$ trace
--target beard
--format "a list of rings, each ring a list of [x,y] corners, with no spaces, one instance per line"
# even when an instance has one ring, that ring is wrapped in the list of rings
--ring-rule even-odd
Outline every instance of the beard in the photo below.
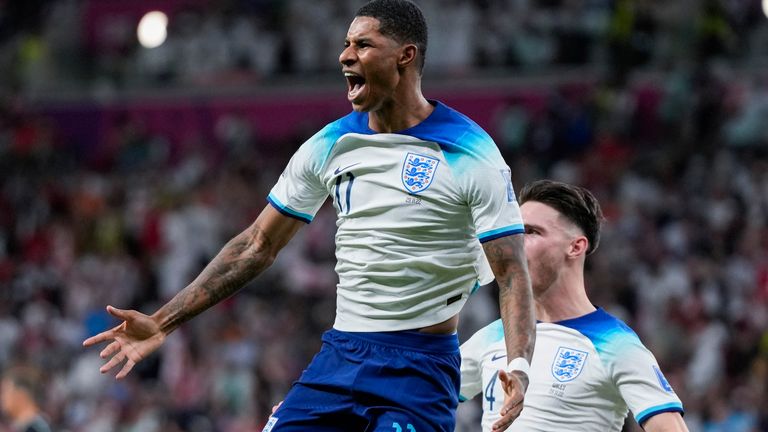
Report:
[[[554,260],[549,257],[544,256],[542,259],[537,260],[536,264],[532,266],[529,262],[529,267],[531,270],[532,290],[534,297],[538,297],[548,291],[550,287],[554,284],[558,277],[558,267]]]

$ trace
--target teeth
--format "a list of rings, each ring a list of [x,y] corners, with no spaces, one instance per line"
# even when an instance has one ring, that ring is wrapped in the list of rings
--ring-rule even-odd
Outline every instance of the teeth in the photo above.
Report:
[[[345,71],[344,76],[349,77],[355,77],[359,75],[350,72],[346,72]]]

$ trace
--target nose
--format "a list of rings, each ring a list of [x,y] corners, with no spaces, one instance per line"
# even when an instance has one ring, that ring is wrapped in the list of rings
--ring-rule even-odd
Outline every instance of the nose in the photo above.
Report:
[[[342,65],[347,66],[354,64],[356,60],[356,56],[351,46],[346,46],[342,51],[339,56],[339,61]]]

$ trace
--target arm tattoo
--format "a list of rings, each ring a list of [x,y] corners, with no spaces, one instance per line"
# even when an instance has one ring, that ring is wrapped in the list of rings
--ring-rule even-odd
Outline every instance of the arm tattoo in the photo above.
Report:
[[[530,362],[535,341],[535,329],[534,312],[530,278],[528,273],[523,244],[523,237],[519,235],[513,235],[490,241],[484,244],[484,250],[496,277],[499,288],[500,309],[505,337],[508,360],[518,357],[526,358]]]
[[[171,332],[181,324],[233,294],[245,285],[270,265],[274,257],[271,252],[272,244],[270,240],[257,225],[253,225],[228,242],[214,259],[209,263],[195,280],[180,292],[166,305],[159,312],[163,317],[160,323],[161,330],[166,333]]]

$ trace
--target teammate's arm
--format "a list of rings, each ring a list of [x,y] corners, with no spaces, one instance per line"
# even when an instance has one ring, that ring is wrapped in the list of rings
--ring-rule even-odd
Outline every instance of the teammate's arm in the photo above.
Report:
[[[655,415],[644,422],[642,426],[645,431],[650,432],[688,432],[688,428],[684,422],[680,412],[666,412]]]
[[[136,364],[160,347],[167,336],[181,324],[233,294],[271,265],[278,253],[305,223],[299,220],[283,215],[268,204],[252,225],[229,241],[218,254],[204,269],[197,278],[151,316],[132,310],[121,310],[108,306],[106,311],[123,321],[120,325],[85,340],[82,345],[89,346],[106,341],[113,340],[99,355],[103,358],[112,357],[99,370],[104,373],[125,361],[124,365],[115,378],[124,378]]]
[[[531,282],[528,272],[523,243],[523,235],[509,235],[483,243],[484,251],[494,273],[499,289],[500,309],[504,332],[508,360],[523,358],[530,364],[535,341],[535,326]],[[528,375],[519,371],[500,371],[499,376],[506,395],[505,401],[500,413],[503,419],[494,425],[494,430],[504,430],[519,414],[523,407],[523,397],[528,385]]]

